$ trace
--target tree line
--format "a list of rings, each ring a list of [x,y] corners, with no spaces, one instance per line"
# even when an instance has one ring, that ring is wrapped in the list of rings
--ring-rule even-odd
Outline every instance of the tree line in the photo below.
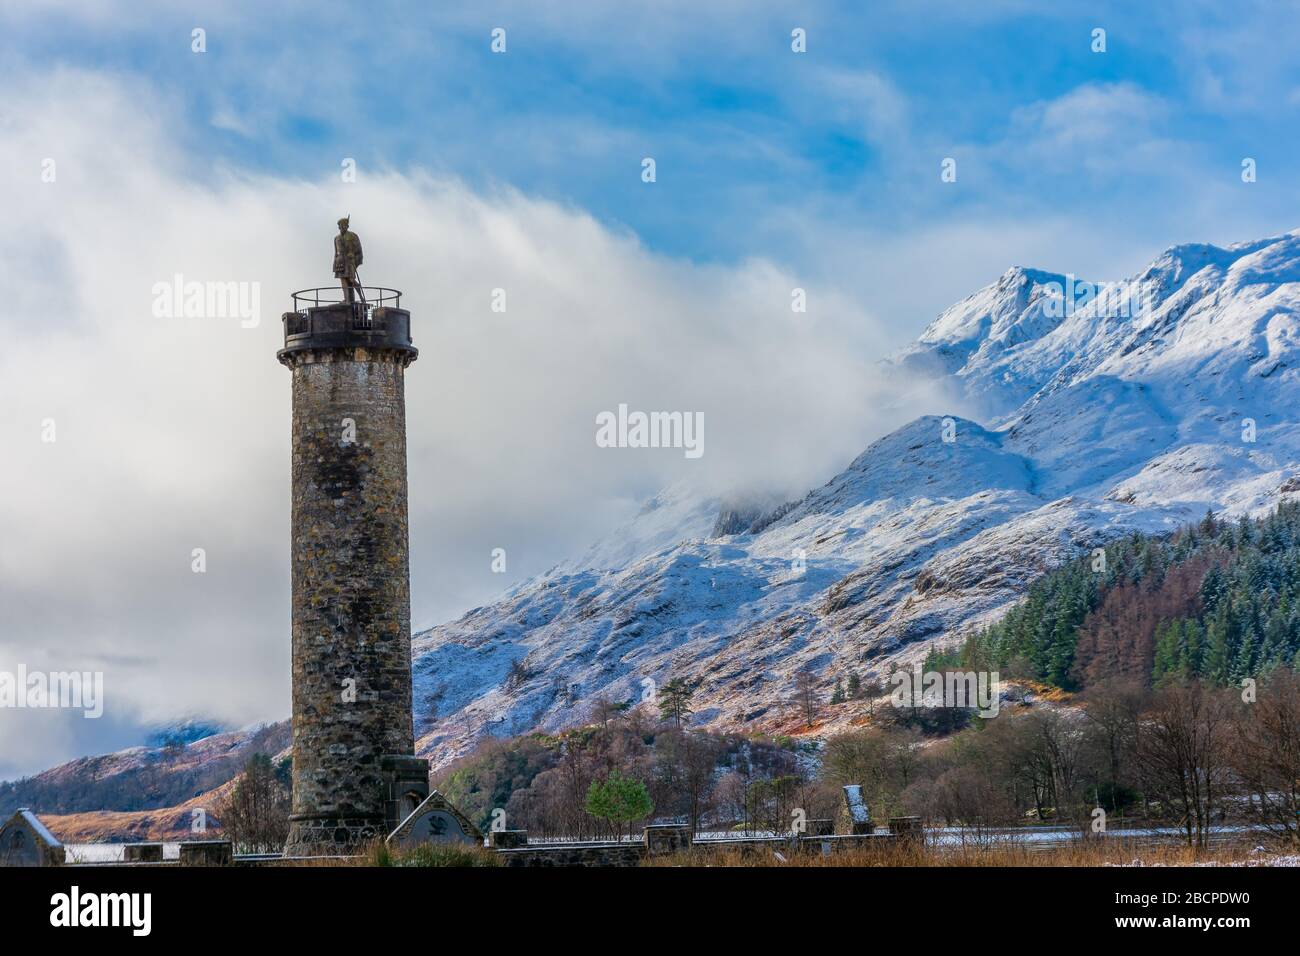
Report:
[[[688,727],[692,688],[676,677],[660,686],[655,704],[615,703],[603,697],[594,700],[586,724],[552,735],[536,733],[512,739],[485,741],[472,753],[434,775],[433,784],[486,831],[498,819],[509,829],[527,829],[531,834],[583,839],[618,838],[649,822],[682,822],[697,830],[788,831],[795,808],[814,814],[833,814],[838,797],[826,790],[809,770],[812,745],[758,735],[721,734]]]
[[[982,828],[1053,822],[1076,828],[1082,836],[1127,823],[1162,824],[1183,828],[1188,844],[1205,846],[1213,826],[1227,822],[1257,825],[1295,845],[1300,839],[1300,679],[1291,668],[1280,668],[1244,689],[1219,687],[1197,680],[1168,682],[1157,688],[1119,678],[1097,682],[1066,706],[1027,698],[1033,703],[1005,706],[996,718],[973,720],[957,733],[923,747],[917,730],[897,727],[874,727],[829,740],[823,758],[824,779],[836,783],[861,783],[874,811],[923,815],[931,824]]]
[[[975,831],[1039,823],[1063,824],[1084,835],[1132,823],[1181,827],[1189,844],[1204,846],[1214,826],[1228,822],[1257,825],[1292,843],[1300,841],[1300,679],[1290,668],[1279,668],[1248,689],[1219,687],[1199,680],[1170,681],[1158,687],[1122,678],[1099,681],[1064,705],[1026,695],[1007,701],[996,718],[979,719],[968,710],[935,726],[912,722],[906,710],[881,703],[871,725],[818,742],[798,743],[679,727],[667,709],[656,718],[645,708],[596,703],[590,724],[560,734],[491,741],[437,776],[435,786],[489,829],[496,809],[504,809],[506,826],[535,834],[589,839],[619,837],[642,823],[677,820],[698,830],[789,831],[797,819],[833,818],[841,811],[844,785],[860,784],[875,821],[898,815],[919,815],[930,825],[961,826]]]

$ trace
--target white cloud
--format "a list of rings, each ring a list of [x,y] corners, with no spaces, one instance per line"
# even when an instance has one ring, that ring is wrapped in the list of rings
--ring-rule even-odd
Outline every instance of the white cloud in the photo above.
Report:
[[[885,76],[873,70],[829,67],[815,72],[811,86],[817,96],[826,98],[823,102],[828,115],[841,120],[850,119],[860,122],[863,139],[899,153],[905,149],[910,135],[908,128],[908,104],[905,95]]]
[[[1163,141],[1159,132],[1160,121],[1168,114],[1168,105],[1159,97],[1131,83],[1096,84],[1091,82],[1075,88],[1057,98],[1038,102],[1014,111],[1009,141],[1019,148],[1019,158],[1050,168],[1085,168],[1095,172],[1120,171],[1137,165],[1148,166],[1161,158],[1174,156],[1174,144]]]

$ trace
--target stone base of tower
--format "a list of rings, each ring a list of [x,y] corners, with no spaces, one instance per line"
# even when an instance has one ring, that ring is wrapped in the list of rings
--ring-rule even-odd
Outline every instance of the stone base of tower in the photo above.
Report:
[[[363,852],[366,846],[384,838],[387,834],[384,829],[385,822],[382,818],[364,817],[314,817],[299,819],[291,816],[290,830],[284,851],[284,857],[300,857],[354,855]]]
[[[428,760],[411,755],[391,754],[380,756],[380,770],[383,781],[383,814],[291,814],[290,829],[284,852],[285,857],[304,857],[328,855],[351,855],[364,852],[367,845],[386,838],[429,797]]]

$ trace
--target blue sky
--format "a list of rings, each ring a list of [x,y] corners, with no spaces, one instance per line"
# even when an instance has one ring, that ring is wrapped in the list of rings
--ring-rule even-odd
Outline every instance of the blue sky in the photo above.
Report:
[[[704,262],[759,256],[832,269],[814,232],[848,242],[856,231],[934,229],[946,223],[1069,221],[1077,228],[1113,231],[1125,257],[1184,240],[1226,241],[1286,227],[1300,83],[1291,53],[1299,15],[1285,4],[965,3],[660,4],[485,3],[448,11],[448,4],[380,3],[222,6],[134,3],[118,22],[99,3],[24,4],[45,14],[12,14],[4,52],[29,64],[59,63],[142,77],[186,119],[176,135],[194,161],[312,179],[333,174],[342,156],[353,156],[366,168],[449,172],[482,189],[505,185],[581,207],[609,225],[627,228],[654,249]],[[1121,269],[1104,245],[1082,243],[1078,260],[1022,263],[1083,273]],[[1259,162],[1259,182],[1241,189],[1239,165],[1245,155]],[[208,53],[192,55],[187,32],[194,24],[207,29]],[[948,155],[958,160],[958,183],[939,183],[939,162]],[[648,189],[638,176],[644,155],[658,163],[658,184]],[[808,53],[790,52],[790,29],[807,30]],[[490,30],[506,29],[507,53],[489,51]],[[1106,53],[1092,52],[1092,29],[1106,29]]]
[[[422,353],[408,378],[413,618],[419,626],[444,621],[581,552],[665,486],[690,478],[713,492],[756,489],[794,496],[827,480],[878,436],[920,413],[962,413],[930,395],[902,408],[880,389],[874,361],[915,338],[943,309],[1022,264],[1107,282],[1132,276],[1170,244],[1249,240],[1296,229],[1300,13],[1284,3],[756,2],[558,3],[179,3],[174,0],[0,0],[0,180],[6,187],[0,257],[18,277],[0,320],[0,442],[13,459],[0,475],[0,668],[104,669],[111,708],[102,722],[7,714],[0,721],[0,778],[141,740],[148,724],[190,713],[234,724],[286,715],[288,686],[288,379],[273,357],[288,290],[328,282],[334,219],[348,211],[367,246],[367,281],[405,289]],[[706,456],[606,454],[593,445],[593,416],[621,404],[705,413]],[[267,320],[257,326],[151,317],[150,288],[175,276],[258,284]],[[202,544],[213,570],[197,581],[188,555]],[[493,288],[510,289],[508,316],[487,309]],[[58,446],[37,441],[44,418],[59,420]],[[791,314],[791,288],[808,290],[808,314]],[[509,574],[490,570],[493,548],[509,551]],[[192,28],[206,29],[207,53],[191,53]],[[345,157],[358,160],[357,183],[340,182]],[[793,28],[806,29],[807,53],[790,51]],[[641,182],[642,158],[656,159],[657,182]],[[1257,161],[1258,182],[1241,182],[1244,157]],[[46,158],[58,160],[57,183],[39,179]],[[489,49],[494,27],[506,29],[506,53]],[[940,181],[944,158],[957,160],[957,182]],[[1106,53],[1091,52],[1093,29],[1106,30]]]

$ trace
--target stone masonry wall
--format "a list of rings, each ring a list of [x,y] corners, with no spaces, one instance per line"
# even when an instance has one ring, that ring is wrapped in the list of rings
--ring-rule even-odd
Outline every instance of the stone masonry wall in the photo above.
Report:
[[[648,856],[655,855],[644,841],[615,843],[607,842],[565,844],[529,844],[497,850],[503,865],[509,867],[623,867],[638,866]],[[680,845],[674,848],[679,851],[693,850],[699,862],[706,861],[709,852],[721,852],[770,856],[773,852],[829,855],[852,850],[886,850],[896,844],[897,837],[887,832],[870,835],[849,835],[757,837],[746,839],[717,839],[697,841],[688,846]]]
[[[293,855],[341,851],[347,845],[383,835],[386,793],[380,770],[380,755],[413,753],[404,371],[410,357],[401,352],[340,348],[303,351],[292,356],[292,523],[293,822],[286,853]],[[348,440],[346,419],[355,424],[355,441]]]

